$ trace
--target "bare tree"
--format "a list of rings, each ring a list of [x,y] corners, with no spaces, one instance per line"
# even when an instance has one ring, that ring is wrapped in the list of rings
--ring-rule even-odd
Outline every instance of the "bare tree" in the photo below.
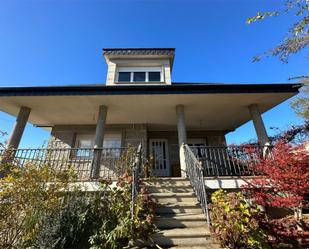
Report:
[[[263,20],[268,17],[272,17],[282,15],[294,15],[297,17],[297,21],[293,23],[288,31],[286,38],[282,41],[276,46],[267,51],[260,55],[254,57],[252,61],[260,61],[262,57],[267,57],[271,56],[278,57],[282,62],[287,63],[290,56],[294,54],[304,50],[309,44],[309,0],[285,0],[283,8],[281,10],[277,10],[265,12],[259,12],[254,16],[247,19],[247,23],[250,24],[257,21]],[[303,117],[305,120],[309,120],[309,76],[300,76],[296,77],[299,81],[299,82],[304,84],[304,85],[299,96],[291,105],[299,116]],[[309,53],[306,51],[306,59],[309,59]]]

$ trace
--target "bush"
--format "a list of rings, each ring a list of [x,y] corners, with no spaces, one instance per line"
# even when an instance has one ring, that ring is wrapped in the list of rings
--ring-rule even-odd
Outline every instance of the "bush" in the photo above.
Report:
[[[40,230],[45,216],[52,213],[61,203],[61,198],[65,195],[65,191],[68,187],[68,182],[71,176],[69,172],[58,173],[47,167],[38,168],[27,164],[24,168],[22,168],[5,165],[6,176],[0,179],[0,184],[1,188],[0,195],[0,248],[4,249],[9,248],[24,248],[30,246],[32,240]]]
[[[228,193],[222,190],[219,190],[212,194],[211,199],[212,203],[210,206],[210,214],[212,225],[212,232],[215,238],[218,240],[222,247],[232,249],[259,249],[270,248],[267,241],[267,237],[264,231],[259,228],[259,216],[261,215],[256,207],[252,207],[247,204],[242,194],[240,193]]]
[[[112,188],[109,182],[103,182],[103,189],[105,193],[110,193],[104,197],[108,202],[108,206],[101,206],[101,208],[108,212],[103,218],[101,225],[97,232],[90,237],[91,249],[97,249],[101,248],[112,249],[122,248],[127,245],[131,241],[135,241],[138,239],[147,239],[154,229],[153,221],[154,215],[154,203],[147,194],[145,189],[141,189],[141,191],[137,198],[134,211],[133,218],[131,215],[131,193],[132,189],[131,187],[132,177],[126,173],[121,177],[120,177],[117,183],[118,188],[116,187]],[[103,201],[98,204],[104,203]]]
[[[296,221],[293,216],[289,216],[279,219],[273,219],[269,218],[261,222],[261,225],[268,235],[269,241],[273,248],[309,248],[309,217],[305,217],[301,222]],[[299,229],[300,226],[303,229]]]
[[[128,151],[123,153],[115,165],[118,174],[125,172],[118,180],[117,186],[113,188],[111,180],[101,180],[101,186],[96,193],[83,192],[77,187],[73,187],[69,184],[74,178],[73,169],[66,172],[58,172],[46,166],[40,167],[29,164],[22,168],[13,166],[14,152],[7,150],[0,160],[0,249],[28,248],[55,249],[69,249],[100,248],[111,249],[122,248],[140,239],[147,239],[154,229],[154,203],[147,194],[146,189],[142,188],[138,194],[132,211],[132,165],[136,156],[136,149],[130,145]]]
[[[88,248],[90,247],[88,239],[92,234],[93,229],[95,228],[97,223],[94,219],[98,218],[99,214],[92,217],[93,213],[91,207],[92,207],[93,197],[88,197],[83,193],[76,191],[64,198],[63,203],[50,214],[45,216],[40,230],[33,239],[31,244],[33,248],[49,249],[56,248],[54,249],[67,248]]]
[[[136,201],[133,217],[131,213],[131,205],[132,177],[127,173],[120,177],[117,183],[117,187],[112,187],[111,180],[102,180],[100,190],[95,193],[87,193],[68,185],[71,178],[70,172],[58,173],[47,167],[38,168],[29,165],[24,168],[7,167],[9,170],[6,176],[0,180],[1,189],[0,194],[0,249],[27,248],[54,249],[68,249],[101,248],[110,249],[121,248],[138,239],[147,239],[154,229],[153,221],[154,215],[154,204],[147,194],[145,189],[141,189]]]

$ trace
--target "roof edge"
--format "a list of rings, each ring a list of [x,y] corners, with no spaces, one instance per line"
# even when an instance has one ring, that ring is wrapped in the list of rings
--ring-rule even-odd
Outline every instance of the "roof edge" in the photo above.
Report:
[[[294,93],[298,93],[298,89],[303,85],[290,83],[288,84],[189,84],[155,85],[128,85],[113,86],[99,85],[67,86],[46,86],[24,87],[0,87],[0,96],[48,96],[71,95],[139,95],[143,94],[147,95],[152,94],[223,94],[246,93]]]

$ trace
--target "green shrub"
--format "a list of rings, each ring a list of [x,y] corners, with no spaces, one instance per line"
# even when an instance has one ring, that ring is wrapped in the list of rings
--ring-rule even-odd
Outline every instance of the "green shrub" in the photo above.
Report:
[[[154,230],[153,220],[154,216],[154,203],[147,194],[143,187],[136,198],[133,215],[131,211],[132,178],[131,174],[132,158],[133,148],[121,160],[122,168],[129,172],[118,178],[117,187],[112,187],[112,180],[101,180],[101,188],[95,193],[82,192],[79,188],[74,188],[68,183],[75,178],[72,172],[57,172],[48,167],[38,167],[31,165],[27,165],[23,168],[11,166],[10,164],[1,165],[0,172],[5,172],[4,177],[0,179],[0,249],[33,249],[37,248],[44,249],[74,249],[99,248],[112,249],[121,248],[139,239],[147,239]]]
[[[33,239],[39,231],[44,221],[44,217],[52,213],[61,203],[62,198],[65,194],[65,191],[68,187],[68,183],[71,177],[70,172],[56,172],[47,167],[38,168],[31,165],[27,165],[22,168],[5,165],[6,176],[0,179],[0,249],[15,248],[25,248],[30,246]]]
[[[154,216],[154,203],[147,194],[145,189],[141,189],[136,201],[133,217],[131,215],[131,190],[132,177],[125,173],[117,182],[117,187],[112,188],[109,182],[103,182],[103,188],[105,193],[110,193],[106,196],[109,203],[107,207],[108,213],[102,221],[102,224],[95,234],[90,237],[91,249],[97,249],[101,248],[112,249],[122,248],[128,245],[129,242],[133,242],[139,239],[143,239],[147,240],[149,236],[154,230],[153,220]],[[101,208],[106,210],[106,206]]]
[[[92,196],[87,196],[83,193],[78,191],[74,191],[64,198],[60,206],[55,209],[52,213],[45,216],[41,227],[35,238],[31,242],[31,246],[34,248],[47,249],[56,249],[69,248],[67,249],[89,248],[89,244],[88,239],[97,225],[97,223],[94,219],[98,217],[101,213],[92,217],[93,213],[93,205],[94,200]]]
[[[257,219],[260,214],[257,208],[253,206],[249,206],[241,193],[228,193],[222,190],[219,190],[212,194],[211,199],[212,203],[210,206],[210,213],[212,225],[212,232],[215,237],[220,243],[222,247],[232,249],[259,249],[270,248],[267,242],[267,237],[264,231],[259,228],[259,219]]]

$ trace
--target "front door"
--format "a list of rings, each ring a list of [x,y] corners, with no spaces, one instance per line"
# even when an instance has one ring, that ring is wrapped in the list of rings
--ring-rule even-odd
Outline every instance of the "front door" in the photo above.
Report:
[[[166,139],[150,139],[149,144],[150,153],[154,158],[154,170],[153,174],[156,176],[170,176],[170,169],[168,153],[168,143]]]

